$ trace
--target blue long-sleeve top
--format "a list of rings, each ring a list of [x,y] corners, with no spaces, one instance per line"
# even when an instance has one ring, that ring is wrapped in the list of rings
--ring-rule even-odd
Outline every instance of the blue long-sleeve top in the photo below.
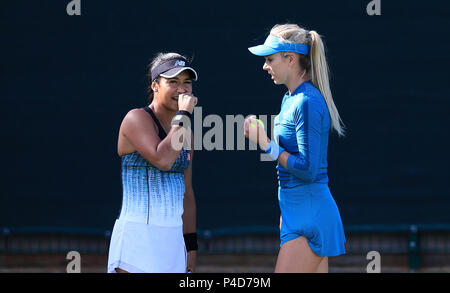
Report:
[[[274,118],[274,135],[278,144],[287,151],[290,155],[287,162],[287,170],[278,161],[277,171],[280,188],[289,188],[312,183],[328,183],[327,166],[327,157],[328,139],[331,125],[328,109],[325,101],[321,93],[312,83],[307,81],[300,84],[296,90],[290,95],[288,91],[283,98],[279,115]]]

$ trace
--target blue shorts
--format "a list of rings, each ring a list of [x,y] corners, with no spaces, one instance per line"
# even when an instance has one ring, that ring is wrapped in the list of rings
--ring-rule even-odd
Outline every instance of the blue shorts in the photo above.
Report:
[[[278,196],[282,219],[282,223],[280,233],[281,245],[286,242],[302,236],[306,238],[310,247],[314,253],[322,257],[329,256],[335,256],[345,254],[345,235],[339,211],[335,202],[331,194],[327,184],[314,183],[292,188],[279,188]]]

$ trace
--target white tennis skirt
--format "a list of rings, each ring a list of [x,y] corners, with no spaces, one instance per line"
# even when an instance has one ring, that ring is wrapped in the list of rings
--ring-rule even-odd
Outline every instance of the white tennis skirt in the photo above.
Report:
[[[132,273],[186,273],[186,268],[187,256],[184,241],[182,226],[161,226],[143,223],[132,222],[118,219],[115,223],[111,237],[108,259],[107,273],[115,273],[116,267]]]

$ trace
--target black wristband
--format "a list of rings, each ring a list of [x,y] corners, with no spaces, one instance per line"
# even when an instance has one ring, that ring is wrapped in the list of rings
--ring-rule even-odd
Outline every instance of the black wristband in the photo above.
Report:
[[[188,252],[192,250],[198,250],[197,233],[193,232],[195,233],[187,233],[183,235],[184,237],[185,244],[186,248],[187,253]]]
[[[185,115],[191,119],[192,115],[191,113],[185,110],[180,110],[176,112],[176,115]]]
[[[191,128],[192,123],[191,118],[192,114],[187,111],[183,110],[180,110],[176,112],[176,114],[172,120],[171,124],[172,126],[174,125],[181,126],[187,128]]]

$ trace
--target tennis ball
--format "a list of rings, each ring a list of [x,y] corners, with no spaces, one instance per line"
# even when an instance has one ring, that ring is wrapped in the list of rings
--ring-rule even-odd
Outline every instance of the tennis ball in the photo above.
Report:
[[[255,120],[260,124],[263,129],[264,129],[264,124],[261,120],[257,119]],[[255,127],[257,126],[253,123],[250,123],[250,127],[254,128]]]

